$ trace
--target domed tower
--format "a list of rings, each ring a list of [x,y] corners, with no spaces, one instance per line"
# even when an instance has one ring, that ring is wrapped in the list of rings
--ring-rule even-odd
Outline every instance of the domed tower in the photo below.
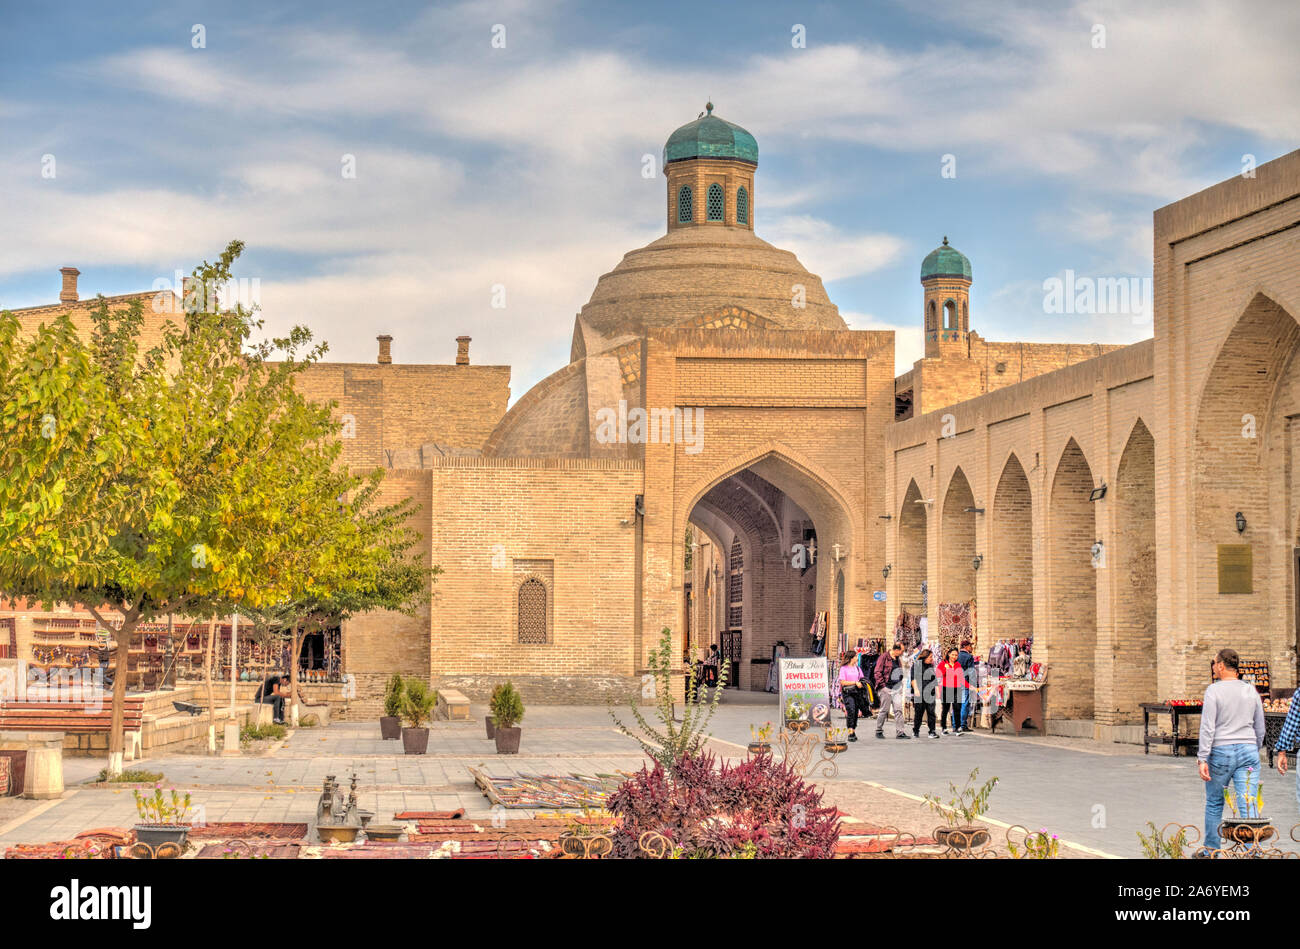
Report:
[[[753,229],[754,205],[754,174],[758,159],[757,142],[747,130],[712,115],[713,104],[708,102],[704,116],[675,130],[665,143],[663,161],[667,184],[667,218],[669,231],[700,225],[713,225]]]
[[[972,271],[969,259],[949,244],[946,235],[941,245],[926,256],[922,264],[920,279],[924,289],[925,357],[959,356],[964,358],[969,355],[969,289],[972,283]]]

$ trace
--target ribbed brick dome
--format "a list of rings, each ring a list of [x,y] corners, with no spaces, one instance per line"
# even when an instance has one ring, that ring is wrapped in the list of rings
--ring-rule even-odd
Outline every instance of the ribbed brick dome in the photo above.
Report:
[[[580,316],[600,335],[611,338],[642,334],[648,328],[673,326],[725,306],[739,306],[771,321],[779,329],[841,330],[847,328],[835,305],[830,302],[820,278],[806,270],[792,253],[775,247],[743,228],[700,227],[675,230],[642,248],[629,252],[613,270],[602,276]],[[803,307],[795,307],[796,286],[803,286]]]

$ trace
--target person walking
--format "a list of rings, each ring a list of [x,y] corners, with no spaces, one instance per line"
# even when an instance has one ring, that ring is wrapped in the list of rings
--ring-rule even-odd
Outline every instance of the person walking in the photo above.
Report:
[[[929,648],[923,648],[917,655],[911,671],[914,717],[912,733],[913,737],[918,737],[923,717],[927,719],[928,733],[930,738],[939,738],[936,728],[935,704],[936,700],[936,678],[933,653]]]
[[[839,681],[842,702],[845,710],[849,742],[857,742],[855,730],[859,715],[869,715],[863,685],[864,676],[857,663],[857,656],[854,650],[848,650],[841,654],[840,662]]]
[[[712,644],[707,657],[704,661],[705,684],[710,687],[714,687],[718,684],[719,670],[721,663],[721,655],[719,650],[717,644]]]
[[[938,665],[938,676],[942,691],[942,707],[941,720],[943,734],[949,734],[948,726],[951,712],[952,734],[959,735],[964,733],[960,720],[962,701],[966,685],[965,678],[958,657],[959,651],[956,647],[948,649],[946,660]]]
[[[905,686],[904,673],[900,658],[903,651],[901,644],[895,642],[887,652],[882,653],[875,666],[874,678],[880,700],[880,709],[876,723],[875,738],[884,738],[883,728],[885,720],[892,713],[894,719],[895,735],[896,739],[911,739],[903,727],[903,705]]]
[[[1261,772],[1259,750],[1265,739],[1265,721],[1261,698],[1254,685],[1239,678],[1239,656],[1235,650],[1224,648],[1218,652],[1212,666],[1215,679],[1204,693],[1198,747],[1198,771],[1205,785],[1205,849],[1212,851],[1220,849],[1220,827],[1224,805],[1224,790],[1231,781],[1245,816],[1251,816],[1250,805]]]
[[[1300,741],[1300,697],[1293,696],[1275,746],[1275,750],[1277,757],[1277,767],[1279,774],[1285,776],[1288,770],[1287,752],[1294,750]],[[1300,807],[1300,767],[1296,768],[1297,777],[1296,788],[1297,803]]]

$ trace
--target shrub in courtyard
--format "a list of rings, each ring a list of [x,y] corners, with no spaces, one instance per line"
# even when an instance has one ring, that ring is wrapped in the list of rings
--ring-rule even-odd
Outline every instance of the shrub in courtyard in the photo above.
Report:
[[[682,756],[670,771],[657,761],[623,783],[611,796],[606,808],[619,819],[614,832],[614,856],[640,857],[639,840],[645,832],[658,832],[671,842],[674,854],[682,857],[803,858],[831,858],[840,832],[835,808],[821,806],[822,794],[793,771],[767,755],[752,757],[734,765],[718,765],[713,755]]]
[[[384,696],[384,716],[395,718],[401,717],[402,711],[403,680],[400,674],[394,673],[386,686]]]
[[[490,705],[492,715],[496,729],[509,729],[515,727],[524,717],[524,707],[521,695],[511,682],[507,682],[493,689]]]
[[[428,722],[437,701],[437,692],[429,690],[424,680],[412,678],[406,681],[401,699],[402,716],[410,728],[420,728]]]
[[[663,627],[658,648],[648,654],[648,664],[654,681],[655,715],[660,725],[659,729],[649,723],[634,702],[629,707],[640,734],[631,730],[610,710],[610,714],[621,733],[635,739],[647,755],[671,772],[683,758],[692,758],[700,753],[708,737],[706,729],[718,705],[730,671],[729,660],[724,660],[720,669],[718,683],[710,702],[707,687],[698,681],[694,665],[690,665],[686,672],[685,700],[681,721],[677,721],[671,680],[675,664],[672,657],[672,635],[669,627]]]

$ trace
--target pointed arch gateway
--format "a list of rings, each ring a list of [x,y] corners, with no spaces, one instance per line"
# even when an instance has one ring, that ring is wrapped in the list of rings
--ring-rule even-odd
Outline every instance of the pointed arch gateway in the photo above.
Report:
[[[724,544],[739,544],[744,566],[731,571],[731,583],[718,584],[714,594],[728,599],[711,607],[726,616],[722,649],[733,662],[732,683],[742,690],[761,691],[766,687],[769,665],[752,659],[768,660],[777,641],[785,641],[793,654],[808,654],[807,631],[817,611],[828,612],[827,651],[838,648],[838,631],[853,634],[852,567],[853,519],[839,492],[811,468],[778,450],[768,450],[737,461],[714,475],[695,492],[687,509],[687,520],[707,528]],[[833,551],[838,543],[842,557],[837,564]]]
[[[1077,442],[1070,437],[1057,464],[1049,496],[1047,512],[1048,600],[1048,629],[1035,639],[1035,658],[1050,662],[1053,718],[1094,719],[1095,708],[1096,655],[1097,637],[1096,574],[1090,549],[1098,536],[1093,502],[1088,499],[1095,484],[1091,468]]]
[[[989,541],[990,601],[986,628],[990,638],[1025,638],[1033,635],[1033,606],[1034,584],[1033,555],[1033,505],[1029,480],[1019,459],[1013,452],[1006,460],[994,495],[989,524]]]
[[[941,519],[940,568],[939,596],[943,603],[961,603],[974,600],[976,590],[974,560],[976,553],[976,529],[973,492],[964,471],[959,467],[954,470],[943,500]]]

